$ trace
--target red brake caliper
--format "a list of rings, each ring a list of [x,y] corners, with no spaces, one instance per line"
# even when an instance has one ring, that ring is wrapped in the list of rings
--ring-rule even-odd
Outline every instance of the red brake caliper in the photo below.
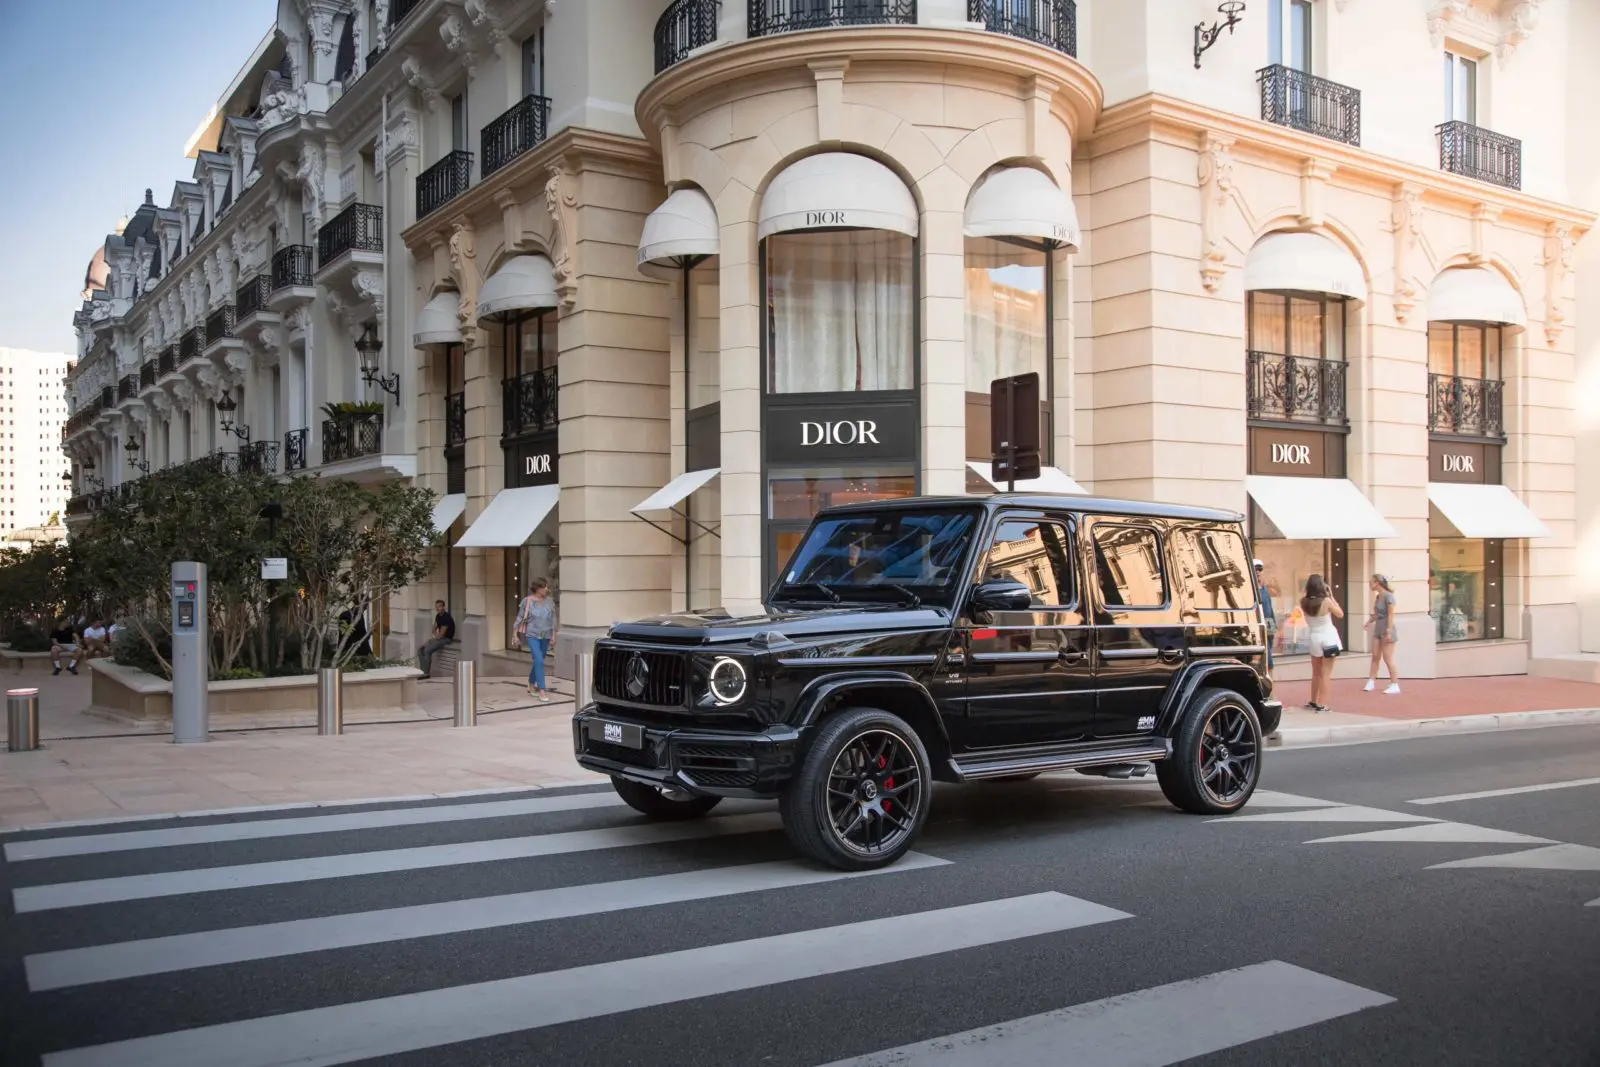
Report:
[[[884,786],[885,791],[893,788],[894,781],[892,776],[885,779]],[[883,811],[888,812],[891,807],[891,802],[886,795],[882,802]],[[881,769],[886,766],[886,757],[880,756],[878,760],[878,767]]]

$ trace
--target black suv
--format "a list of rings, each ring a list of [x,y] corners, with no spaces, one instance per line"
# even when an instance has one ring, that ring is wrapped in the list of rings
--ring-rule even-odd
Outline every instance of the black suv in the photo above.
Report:
[[[595,647],[591,702],[574,715],[574,745],[580,765],[609,775],[623,800],[655,818],[702,816],[725,797],[778,799],[785,829],[798,850],[841,869],[860,870],[890,864],[910,847],[928,815],[934,781],[1021,779],[1060,768],[1117,777],[1146,773],[1152,763],[1165,797],[1183,811],[1213,815],[1241,809],[1259,781],[1264,734],[1276,730],[1282,711],[1265,670],[1266,636],[1241,516],[1232,512],[1084,497],[1003,493],[988,497],[921,498],[834,507],[818,514],[767,596],[762,615],[675,614],[615,625]]]

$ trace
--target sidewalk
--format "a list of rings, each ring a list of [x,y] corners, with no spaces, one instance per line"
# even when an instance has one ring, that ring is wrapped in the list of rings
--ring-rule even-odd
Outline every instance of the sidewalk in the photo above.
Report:
[[[474,728],[454,728],[450,721],[450,681],[421,683],[421,703],[436,719],[381,725],[348,724],[344,736],[319,736],[310,728],[290,728],[219,733],[207,744],[174,746],[165,736],[99,736],[52,740],[36,753],[0,753],[0,827],[269,805],[297,805],[599,783],[606,779],[578,768],[572,757],[570,698],[547,705],[531,703],[516,679],[480,679],[480,720]],[[1294,746],[1571,721],[1600,721],[1600,686],[1521,677],[1403,682],[1401,695],[1361,692],[1362,681],[1334,682],[1330,713],[1315,714],[1302,707],[1308,683],[1283,683],[1276,693],[1288,705],[1280,730],[1284,745]],[[55,704],[70,702],[73,682],[84,685],[79,704],[88,698],[83,678],[31,678]],[[61,722],[73,722],[69,712],[57,712]]]

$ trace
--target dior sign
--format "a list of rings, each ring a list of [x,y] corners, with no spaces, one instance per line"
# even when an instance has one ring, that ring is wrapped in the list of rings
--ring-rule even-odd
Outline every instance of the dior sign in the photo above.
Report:
[[[764,450],[768,464],[813,466],[870,462],[914,463],[918,455],[917,408],[913,392],[895,392],[822,394],[767,394],[763,432]]]
[[[842,210],[825,210],[823,211],[806,211],[805,216],[805,226],[810,227],[846,226],[846,213]]]
[[[1322,478],[1344,477],[1344,437],[1342,433],[1276,426],[1254,426],[1249,429],[1250,447],[1249,473],[1259,475]]]
[[[1276,465],[1307,466],[1311,465],[1311,451],[1309,446],[1305,444],[1273,443],[1271,447],[1271,462]]]
[[[508,441],[505,445],[504,461],[507,488],[554,484],[559,483],[559,456],[557,436],[553,431]]]
[[[549,475],[552,471],[552,456],[548,453],[543,453],[536,455],[529,455],[524,457],[524,476],[529,477],[540,475]]]
[[[1474,484],[1495,484],[1501,481],[1501,448],[1498,442],[1470,442],[1451,439],[1437,440],[1430,442],[1429,481]]]
[[[875,420],[862,419],[827,422],[815,421],[801,421],[801,447],[813,447],[821,445],[876,445],[881,444],[878,435],[878,424]]]
[[[1442,470],[1446,473],[1463,474],[1475,474],[1475,456],[1449,452],[1442,454],[1441,461]]]

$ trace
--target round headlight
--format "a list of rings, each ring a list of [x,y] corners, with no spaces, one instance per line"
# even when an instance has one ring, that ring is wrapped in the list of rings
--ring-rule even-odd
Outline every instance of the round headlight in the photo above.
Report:
[[[709,673],[709,691],[714,700],[720,704],[733,704],[744,696],[747,686],[747,679],[745,669],[739,661],[729,658],[719,658],[713,664]]]

